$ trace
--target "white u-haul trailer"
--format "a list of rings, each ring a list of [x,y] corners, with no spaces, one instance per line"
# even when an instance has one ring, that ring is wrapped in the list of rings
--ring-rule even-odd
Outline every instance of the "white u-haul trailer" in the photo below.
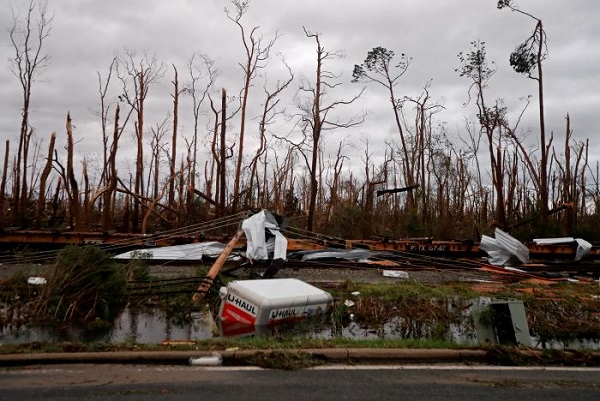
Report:
[[[220,289],[221,304],[219,311],[219,319],[222,327],[237,327],[236,333],[243,326],[257,327],[272,326],[280,323],[303,319],[327,313],[332,306],[333,298],[329,293],[300,280],[288,278],[280,279],[246,280],[231,281],[227,286]]]

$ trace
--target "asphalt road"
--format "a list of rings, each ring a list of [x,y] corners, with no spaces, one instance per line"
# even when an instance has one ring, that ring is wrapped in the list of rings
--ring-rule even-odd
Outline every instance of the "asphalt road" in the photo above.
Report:
[[[240,368],[180,366],[132,365],[103,365],[79,364],[72,365],[32,366],[0,369],[0,400],[162,400],[222,400],[235,401],[258,400],[417,400],[523,400],[578,400],[597,401],[600,397],[600,368],[514,368],[451,366],[356,366],[334,365],[299,371],[265,370],[256,368]]]

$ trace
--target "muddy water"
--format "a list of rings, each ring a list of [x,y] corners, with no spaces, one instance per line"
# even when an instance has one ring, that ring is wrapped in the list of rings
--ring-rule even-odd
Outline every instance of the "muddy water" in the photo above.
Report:
[[[345,322],[333,323],[331,317],[323,320],[299,322],[293,325],[274,327],[244,327],[223,328],[217,325],[210,312],[197,312],[184,322],[177,322],[171,319],[162,311],[157,309],[142,311],[126,309],[115,321],[112,327],[107,329],[85,330],[71,325],[60,329],[45,327],[3,327],[0,333],[0,343],[15,344],[32,342],[97,341],[116,344],[121,343],[158,344],[164,341],[186,341],[203,340],[223,336],[246,336],[250,335],[267,336],[290,336],[329,339],[338,337],[358,340],[371,339],[391,339],[407,337],[398,329],[402,324],[402,319],[396,318],[375,327],[350,318]],[[474,332],[465,334],[464,330],[458,327],[451,327],[446,335],[449,339],[461,344],[473,344],[475,340]]]
[[[112,328],[91,330],[86,330],[71,325],[66,327],[57,328],[51,327],[31,327],[23,326],[18,328],[10,327],[3,327],[0,336],[0,343],[11,344],[16,344],[32,342],[94,341],[118,344],[120,343],[157,344],[167,340],[188,341],[209,339],[215,337],[216,327],[210,313],[194,313],[187,322],[175,322],[166,316],[165,312],[158,310],[151,310],[142,312],[126,309],[115,321]]]
[[[45,327],[2,327],[0,334],[0,344],[19,344],[35,342],[88,342],[92,341],[116,344],[159,344],[164,341],[191,341],[204,340],[224,336],[288,336],[325,339],[340,338],[361,340],[370,339],[401,339],[442,338],[466,346],[477,345],[478,341],[470,311],[464,313],[462,320],[440,328],[439,322],[420,323],[408,322],[406,318],[395,316],[377,324],[361,322],[350,314],[341,321],[335,323],[331,317],[318,321],[301,322],[291,326],[282,326],[274,328],[262,327],[250,328],[246,327],[223,328],[217,325],[210,312],[197,312],[184,321],[175,321],[167,316],[165,312],[157,309],[141,311],[126,309],[114,322],[113,327],[85,330],[71,325],[60,329]],[[600,349],[600,341],[583,341],[567,344],[569,349]],[[546,343],[545,348],[564,349],[565,345],[561,343]],[[538,348],[542,347],[534,336],[531,343]],[[481,304],[481,298],[472,303]],[[409,324],[412,330],[406,331]]]

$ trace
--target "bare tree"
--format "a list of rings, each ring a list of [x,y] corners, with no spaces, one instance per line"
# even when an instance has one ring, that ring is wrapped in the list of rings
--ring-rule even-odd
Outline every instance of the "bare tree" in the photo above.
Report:
[[[117,174],[116,159],[119,141],[130,114],[133,109],[130,109],[130,113],[125,120],[125,122],[121,127],[120,122],[120,106],[118,102],[114,113],[114,117],[112,133],[112,140],[107,160],[106,186],[103,191],[104,205],[102,220],[102,226],[104,230],[112,229],[114,214],[114,201],[113,197],[117,188],[118,177]]]
[[[279,96],[292,82],[295,77],[287,64],[285,64],[288,70],[289,75],[287,80],[282,82],[279,81],[273,90],[268,90],[266,83],[263,89],[266,97],[263,104],[263,108],[259,124],[259,132],[260,144],[256,151],[252,160],[249,165],[250,173],[250,182],[248,188],[250,194],[254,189],[255,176],[257,175],[257,167],[259,159],[264,155],[267,149],[266,145],[267,141],[266,134],[268,125],[271,124],[276,115],[284,111],[277,110],[277,107],[280,101]]]
[[[110,137],[109,128],[109,123],[110,103],[107,99],[110,84],[117,60],[115,56],[109,66],[107,75],[104,81],[99,71],[97,71],[98,83],[98,89],[100,100],[100,110],[96,114],[100,117],[101,123],[103,150],[103,167],[100,180],[100,185],[106,185],[108,181],[108,174],[109,142]]]
[[[165,133],[166,135],[167,130],[166,126],[168,117],[160,123],[157,123],[156,126],[151,128],[150,149],[151,147],[151,159],[149,167],[151,171],[151,175],[153,183],[152,188],[152,195],[154,199],[159,199],[159,191],[160,169],[162,158],[162,153],[165,152],[165,144],[163,140]],[[169,179],[169,188],[173,185],[173,181]],[[173,207],[169,197],[168,206]],[[173,173],[169,175],[172,177],[175,175],[173,167]],[[168,165],[172,165],[172,160],[170,160]],[[167,153],[168,158],[172,157]]]
[[[147,54],[138,59],[135,52],[127,49],[126,52],[118,58],[117,71],[123,87],[123,93],[121,98],[136,112],[136,123],[135,136],[137,145],[134,190],[138,196],[134,196],[134,204],[132,214],[132,228],[135,232],[139,229],[140,209],[141,205],[140,201],[143,197],[145,193],[144,186],[144,175],[143,156],[144,143],[143,139],[144,127],[144,108],[146,99],[151,85],[161,79],[164,74],[165,68],[164,63],[159,63],[155,56],[148,56]]]
[[[35,215],[34,224],[35,228],[40,229],[43,212],[45,206],[46,200],[46,188],[47,180],[51,172],[52,168],[52,158],[54,151],[56,136],[54,132],[51,135],[46,163],[41,175],[39,189],[38,200]]]
[[[50,57],[44,50],[44,44],[51,31],[53,18],[47,14],[47,8],[45,3],[41,3],[31,0],[23,20],[13,12],[13,23],[9,31],[11,44],[14,51],[14,57],[10,59],[12,72],[17,76],[22,90],[22,96],[21,123],[16,160],[13,195],[15,204],[15,217],[20,221],[26,212],[28,195],[27,170],[28,162],[28,150],[33,131],[30,125],[30,110],[33,85],[42,69],[48,65]]]
[[[556,160],[556,164],[559,171],[560,187],[560,203],[564,205],[569,205],[565,212],[566,231],[569,235],[573,235],[577,223],[579,204],[580,199],[585,196],[585,192],[581,192],[582,184],[578,181],[582,180],[581,171],[585,170],[587,162],[584,158],[586,148],[585,144],[572,140],[573,132],[571,129],[571,122],[570,117],[567,113],[566,119],[566,123],[564,149],[564,162],[560,161],[553,150],[553,159]],[[575,153],[573,162],[572,152]]]
[[[90,183],[87,166],[88,164],[85,156],[82,161],[82,172],[84,188],[83,193],[82,211],[80,214],[80,224],[79,231],[88,230],[90,226],[91,218],[90,195]]]
[[[222,87],[221,94],[221,107],[218,109],[209,93],[208,95],[213,118],[212,138],[210,139],[212,158],[210,172],[207,176],[206,180],[207,184],[215,182],[215,196],[217,215],[223,215],[227,210],[227,205],[226,201],[227,195],[227,160],[233,157],[233,150],[235,143],[228,147],[227,140],[227,122],[237,115],[239,107],[232,112],[228,112],[228,106],[236,97],[228,98],[226,89]],[[208,199],[210,197],[211,189],[207,188]]]
[[[217,73],[214,68],[214,62],[206,56],[194,54],[188,62],[188,71],[191,79],[190,83],[186,85],[185,92],[192,97],[193,116],[194,122],[192,145],[191,176],[191,184],[195,189],[196,178],[197,158],[199,127],[199,123],[201,111],[201,107],[207,96],[210,89],[213,87]],[[199,88],[199,80],[205,77],[207,81],[204,87]],[[198,58],[201,65],[200,67],[197,63]]]
[[[482,171],[479,153],[483,134],[482,130],[477,128],[476,123],[472,122],[465,118],[465,129],[467,133],[468,140],[461,136],[460,139],[465,146],[462,150],[464,158],[471,161],[475,169],[475,174],[474,187],[471,191],[473,196],[472,203],[473,215],[475,219],[476,226],[479,226],[487,217],[488,212],[487,203],[487,195],[488,191],[487,187],[483,182]]]
[[[179,89],[178,73],[177,68],[173,64],[174,74],[174,79],[172,82],[174,87],[172,96],[173,98],[173,126],[172,130],[171,153],[169,168],[169,176],[174,178],[175,172],[175,168],[177,149],[178,121],[179,97],[186,89]],[[170,207],[174,207],[175,199],[175,187],[174,180],[171,180],[169,185],[168,198],[168,203]]]
[[[429,91],[431,80],[425,84],[422,94],[415,98],[409,97],[405,97],[398,103],[400,106],[406,103],[414,103],[415,107],[414,111],[414,133],[411,133],[407,125],[405,132],[410,133],[409,137],[410,149],[409,155],[404,155],[404,157],[409,157],[409,164],[412,169],[413,183],[419,183],[421,196],[421,218],[424,224],[428,219],[428,207],[430,203],[430,186],[428,185],[431,163],[430,159],[433,154],[432,143],[432,126],[433,115],[444,108],[441,104],[432,103]],[[409,206],[414,200],[413,191],[409,191],[407,195]]]
[[[402,123],[400,109],[401,105],[400,101],[396,96],[395,89],[398,84],[400,79],[407,71],[412,59],[402,52],[398,62],[394,62],[395,52],[382,47],[377,47],[369,51],[363,63],[359,65],[354,65],[353,76],[353,82],[371,82],[376,83],[384,87],[389,95],[389,99],[393,112],[397,130],[399,134],[401,146],[402,158],[404,169],[404,178],[406,186],[413,186],[415,183],[415,166],[412,162],[411,150],[409,146],[408,138]],[[412,192],[408,192],[407,201],[411,208],[414,204],[414,197]]]
[[[80,197],[79,190],[79,186],[74,173],[74,162],[73,164],[74,149],[73,126],[70,114],[67,114],[66,126],[67,140],[67,168],[66,175],[67,181],[65,182],[67,185],[70,201],[70,227],[81,231]]]
[[[308,95],[307,102],[299,106],[302,113],[301,122],[301,128],[310,138],[311,143],[310,147],[311,159],[309,163],[305,153],[304,155],[310,175],[310,185],[307,230],[312,231],[314,224],[317,195],[319,190],[319,176],[317,173],[319,148],[320,150],[322,132],[337,129],[354,127],[361,124],[364,120],[364,115],[343,121],[334,118],[331,114],[338,108],[352,104],[363,94],[364,88],[357,94],[348,100],[327,101],[326,96],[328,90],[332,90],[340,85],[339,76],[326,69],[325,64],[328,60],[341,57],[341,52],[329,52],[322,46],[319,34],[309,32],[306,28],[303,28],[306,36],[315,40],[317,48],[317,61],[315,79],[313,83],[304,82],[299,89]]]
[[[249,0],[232,0],[232,4],[235,9],[233,13],[226,9],[226,15],[239,27],[246,58],[244,64],[240,63],[242,69],[244,74],[244,82],[240,97],[240,130],[238,142],[238,148],[234,180],[232,211],[234,214],[238,207],[243,156],[248,98],[252,81],[258,70],[264,67],[268,61],[270,52],[278,36],[277,34],[270,40],[263,44],[263,37],[257,34],[259,27],[254,27],[247,33],[241,21],[248,9]]]
[[[491,176],[496,196],[496,223],[501,227],[505,228],[507,224],[504,188],[504,157],[501,129],[507,125],[505,119],[506,109],[498,103],[491,107],[487,105],[485,93],[489,79],[493,76],[496,70],[487,61],[485,42],[471,41],[472,50],[466,54],[461,52],[458,56],[461,66],[456,69],[460,76],[469,78],[472,82],[469,88],[469,101],[473,90],[476,100],[476,104],[478,112],[479,124],[487,140]]]
[[[93,207],[96,200],[102,199],[102,226],[103,230],[108,230],[113,228],[114,209],[114,203],[113,199],[117,185],[117,179],[116,156],[121,136],[127,125],[135,109],[130,107],[125,118],[121,121],[121,111],[120,104],[125,100],[122,94],[116,97],[114,101],[109,101],[109,91],[111,84],[113,74],[117,69],[118,61],[118,57],[114,57],[110,64],[105,78],[103,78],[100,72],[97,72],[98,82],[98,92],[100,99],[100,110],[95,113],[100,119],[101,123],[103,151],[103,166],[99,182],[100,186],[92,196],[90,202],[90,206]],[[111,105],[115,106],[111,128]]]
[[[4,227],[6,221],[5,216],[6,189],[6,185],[8,173],[8,169],[10,149],[10,144],[9,140],[6,140],[5,145],[5,151],[3,167],[2,171],[2,175],[0,183],[0,228]]]
[[[328,223],[331,221],[332,215],[336,210],[338,206],[340,195],[341,175],[345,160],[348,161],[348,157],[343,154],[343,148],[348,144],[343,141],[340,141],[337,149],[333,166],[330,166],[331,172],[331,179],[328,185],[329,189],[329,201],[327,206],[326,219]]]
[[[219,145],[220,143],[219,152],[219,162],[218,166],[219,186],[220,189],[219,194],[219,210],[218,215],[222,216],[225,214],[226,206],[226,160],[227,156],[226,147],[226,131],[227,112],[226,114],[227,106],[227,94],[225,89],[223,87],[221,97],[221,110],[220,117],[221,115]]]

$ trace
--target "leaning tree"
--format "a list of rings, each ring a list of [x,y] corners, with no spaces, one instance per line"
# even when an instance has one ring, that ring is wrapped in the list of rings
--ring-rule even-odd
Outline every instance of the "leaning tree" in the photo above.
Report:
[[[548,157],[552,142],[552,136],[547,141],[545,129],[543,78],[542,65],[547,56],[546,36],[541,19],[519,9],[512,0],[499,0],[497,4],[498,9],[506,8],[532,19],[535,21],[535,27],[531,34],[523,43],[519,44],[511,54],[509,60],[511,67],[518,73],[525,74],[528,78],[537,82],[538,90],[539,115],[540,135],[540,156],[539,169],[537,181],[539,196],[541,219],[543,225],[547,222],[549,207],[549,184],[548,180],[549,162]]]

